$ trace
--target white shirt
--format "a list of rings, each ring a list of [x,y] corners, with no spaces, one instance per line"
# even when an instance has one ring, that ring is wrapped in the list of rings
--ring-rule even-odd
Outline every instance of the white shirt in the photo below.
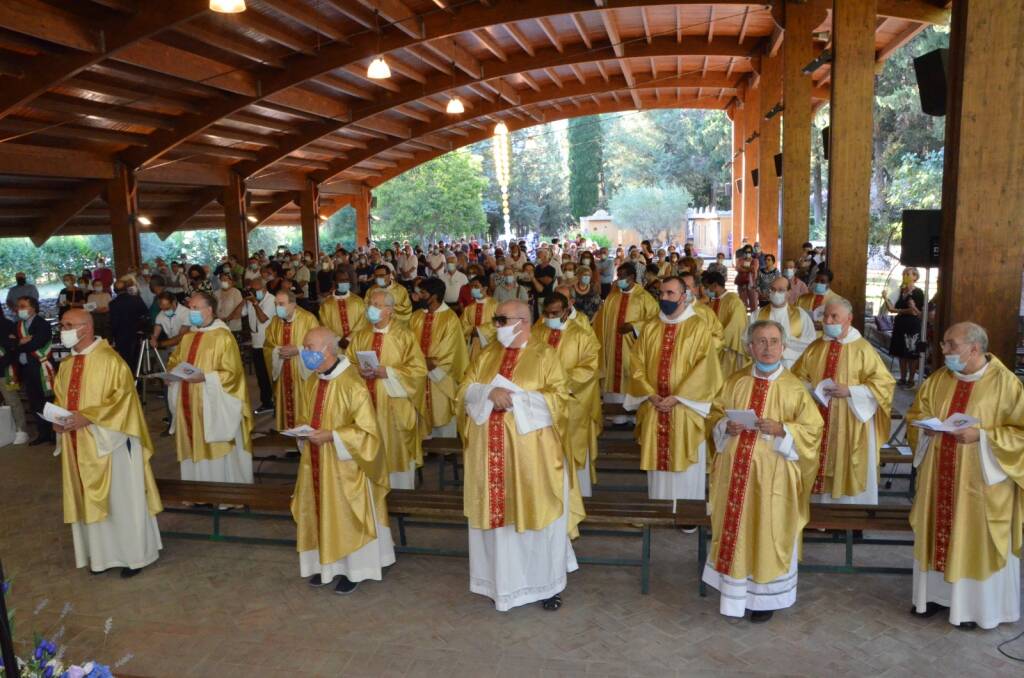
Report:
[[[242,327],[241,317],[228,321],[227,317],[233,313],[239,305],[243,304],[243,299],[240,291],[236,288],[232,286],[227,289],[219,289],[214,293],[217,300],[217,316],[227,324],[229,329],[233,332],[237,332],[241,331]]]
[[[435,272],[440,273],[445,264],[445,256],[439,252],[435,252],[427,255],[426,260],[428,267],[428,275],[433,275]]]
[[[444,301],[449,304],[453,304],[457,303],[461,288],[468,283],[468,279],[466,275],[460,271],[456,270],[455,272],[449,273],[446,269],[437,276],[445,283],[446,289]]]
[[[401,279],[408,281],[413,280],[416,276],[418,261],[415,254],[407,254],[403,252],[398,255],[397,259],[398,271]]]
[[[265,322],[260,322],[256,313],[253,309],[253,301],[246,301],[247,307],[246,311],[250,328],[252,348],[257,349],[262,349],[265,342],[266,329],[275,315],[275,307],[276,303],[273,295],[264,293],[263,299],[257,302],[260,307],[267,318]]]
[[[182,304],[178,304],[174,310],[174,314],[169,317],[162,309],[159,313],[156,320],[156,324],[161,327],[168,338],[172,338],[178,336],[183,328],[190,327],[189,314],[189,309]]]

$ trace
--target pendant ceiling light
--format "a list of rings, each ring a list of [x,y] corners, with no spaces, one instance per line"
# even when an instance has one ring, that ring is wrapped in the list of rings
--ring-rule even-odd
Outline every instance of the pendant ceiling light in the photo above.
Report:
[[[244,12],[246,8],[245,0],[209,0],[209,9],[215,12],[228,14],[232,14]]]
[[[391,78],[391,71],[389,66],[380,53],[381,32],[379,24],[379,16],[377,10],[374,11],[375,27],[377,35],[377,49],[378,55],[371,62],[367,70],[367,78],[375,80],[383,80]]]
[[[152,225],[152,220],[145,216],[137,216],[137,222],[142,225],[147,226]]]
[[[460,115],[465,112],[465,108],[459,97],[453,96],[449,101],[446,107],[446,112],[451,115]]]
[[[509,131],[504,121],[499,121],[493,130],[496,135],[503,135],[501,136],[508,135]]]

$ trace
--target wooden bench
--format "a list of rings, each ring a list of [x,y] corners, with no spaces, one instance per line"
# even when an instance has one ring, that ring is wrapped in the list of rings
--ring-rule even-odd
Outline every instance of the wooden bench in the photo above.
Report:
[[[167,512],[212,516],[211,533],[165,531],[163,536],[230,542],[295,546],[295,540],[237,536],[222,534],[221,525],[222,518],[291,520],[290,507],[292,487],[284,484],[257,485],[157,479],[157,485],[164,503],[186,503],[185,507],[164,507]],[[581,527],[581,533],[596,536],[639,536],[642,541],[640,558],[618,558],[578,556],[577,560],[584,564],[640,567],[641,593],[649,592],[652,528],[674,528],[678,517],[672,513],[672,502],[642,499],[632,496],[605,494],[585,501],[587,517]],[[419,490],[391,490],[387,498],[389,514],[397,519],[399,535],[398,553],[452,556],[466,556],[465,550],[417,547],[408,545],[406,528],[411,525],[456,526],[465,529],[462,494],[458,492],[431,492]],[[222,505],[244,506],[242,510],[222,509]]]

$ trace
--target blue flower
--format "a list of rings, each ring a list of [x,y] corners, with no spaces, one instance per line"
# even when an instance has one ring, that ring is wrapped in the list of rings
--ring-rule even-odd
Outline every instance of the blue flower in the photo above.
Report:
[[[86,678],[114,678],[108,666],[103,665],[98,663],[94,663],[92,671],[87,674]]]
[[[1,583],[0,584],[0,593],[6,595],[9,591],[11,587],[10,579]]]
[[[43,678],[52,678],[54,671],[53,667],[51,666],[46,666],[44,671],[43,674]]]

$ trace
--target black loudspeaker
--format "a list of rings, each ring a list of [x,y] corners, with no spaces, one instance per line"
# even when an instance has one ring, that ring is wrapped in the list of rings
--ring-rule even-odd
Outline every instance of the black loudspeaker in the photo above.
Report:
[[[737,179],[736,182],[736,186],[738,193],[742,194],[743,190],[743,180],[741,179]]]
[[[825,160],[829,160],[830,154],[830,126],[826,126],[821,130],[823,150],[823,155]]]
[[[758,187],[759,183],[759,169],[751,169],[751,178],[753,187]]]
[[[914,66],[922,110],[925,114],[933,116],[942,116],[946,115],[948,49],[941,48],[914,58]]]
[[[775,172],[777,177],[781,177],[783,172],[783,157],[782,152],[774,155],[774,160]]]
[[[377,196],[373,195],[375,196],[371,196],[370,207],[372,209],[376,209],[377,205]]]
[[[902,215],[902,234],[900,263],[905,266],[926,267],[937,267],[939,263],[941,228],[942,216],[941,210],[903,210]]]

